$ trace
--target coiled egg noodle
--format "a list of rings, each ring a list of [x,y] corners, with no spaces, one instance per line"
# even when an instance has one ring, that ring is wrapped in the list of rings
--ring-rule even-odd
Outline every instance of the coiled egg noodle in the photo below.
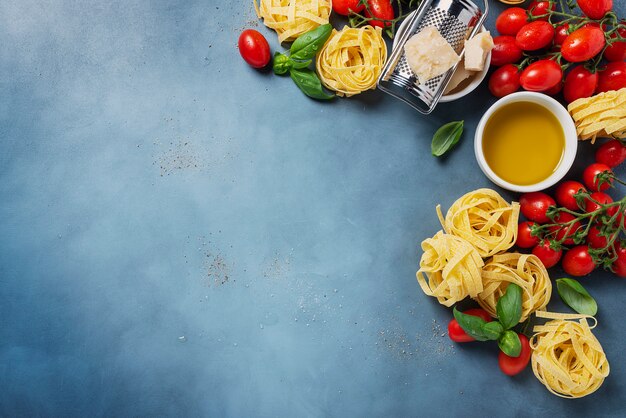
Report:
[[[543,312],[536,312],[537,318],[553,319],[542,325],[538,325],[533,328],[535,333],[530,342],[532,350],[531,362],[533,373],[546,387],[551,393],[564,398],[580,398],[595,392],[602,384],[605,378],[609,375],[610,369],[608,361],[600,343],[591,331],[597,324],[595,318],[589,316]],[[593,319],[593,326],[589,325],[587,319]]]
[[[347,26],[340,31],[334,30],[325,44],[318,54],[316,61],[316,68],[323,85],[334,91],[340,96],[353,96],[369,89],[374,89],[378,78],[387,59],[387,48],[382,36],[381,28],[369,26],[365,26],[361,28],[351,28]]]
[[[258,16],[263,19],[264,24],[277,32],[280,43],[287,41],[293,41],[299,36],[321,25],[329,23],[329,19],[331,8],[331,0],[259,0],[259,4],[254,0],[254,5]]]
[[[495,190],[483,188],[468,193],[456,200],[448,210],[444,220],[440,205],[437,206],[437,213],[441,223],[447,233],[461,237],[470,242],[478,251],[482,258],[486,258],[511,248],[515,243],[517,236],[519,212],[519,205],[516,201],[509,205]]]
[[[415,273],[420,286],[426,295],[436,297],[440,303],[448,307],[462,300],[467,296],[476,297],[482,290],[481,272],[484,262],[474,247],[468,242],[462,238],[444,233],[440,231],[434,236],[421,242],[423,253],[420,262],[420,269]]]

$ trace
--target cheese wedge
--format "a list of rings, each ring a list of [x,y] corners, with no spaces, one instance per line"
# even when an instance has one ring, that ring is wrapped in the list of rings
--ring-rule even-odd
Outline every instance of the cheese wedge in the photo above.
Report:
[[[425,27],[418,33],[412,36],[406,43],[404,47],[405,56],[408,64],[420,84],[445,73],[457,63],[461,60],[451,46],[435,27]]]
[[[465,47],[464,66],[466,70],[473,71],[482,71],[485,65],[485,61],[488,54],[494,47],[494,43],[489,31],[485,31],[478,34],[472,38],[465,41]]]

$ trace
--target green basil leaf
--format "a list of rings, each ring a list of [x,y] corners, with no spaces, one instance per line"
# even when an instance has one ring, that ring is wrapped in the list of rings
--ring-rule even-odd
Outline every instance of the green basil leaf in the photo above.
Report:
[[[309,65],[313,62],[310,59],[306,61],[292,61],[293,68],[298,69],[303,69],[309,67]]]
[[[326,24],[318,27],[317,28],[303,34],[294,41],[290,49],[291,58],[295,60],[299,60],[303,61],[314,58],[317,53],[322,47],[332,32],[332,24]]]
[[[454,316],[458,323],[465,332],[476,340],[481,341],[494,340],[498,338],[492,338],[494,333],[489,330],[485,331],[484,326],[488,323],[481,318],[471,315],[465,314],[459,311],[454,307],[453,312]]]
[[[276,52],[274,56],[272,66],[273,70],[276,75],[282,75],[287,73],[291,69],[293,64],[290,58],[287,56],[278,52]]]
[[[312,98],[320,100],[328,100],[334,98],[335,96],[331,94],[327,94],[323,89],[321,82],[316,73],[310,69],[299,69],[291,68],[290,75],[296,85],[301,89],[303,93]]]
[[[556,279],[556,281],[558,292],[561,298],[567,305],[580,314],[595,316],[597,313],[598,306],[595,300],[578,281],[567,278]]]
[[[498,319],[505,329],[507,330],[512,328],[519,323],[522,315],[522,291],[521,287],[511,282],[507,287],[503,296],[497,301],[496,308]]]
[[[490,340],[498,340],[502,334],[505,330],[500,322],[496,321],[486,322],[482,327],[482,331],[486,337]]]
[[[464,121],[456,121],[445,124],[437,130],[432,139],[431,148],[432,155],[437,157],[441,156],[451,149],[460,139],[463,132]]]
[[[510,330],[504,332],[498,341],[498,345],[501,351],[507,355],[511,357],[519,357],[522,348],[520,340],[518,334]]]

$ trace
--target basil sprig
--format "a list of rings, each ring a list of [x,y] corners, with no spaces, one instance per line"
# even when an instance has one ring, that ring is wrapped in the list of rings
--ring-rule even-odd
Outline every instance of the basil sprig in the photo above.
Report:
[[[566,278],[556,279],[557,289],[561,298],[567,305],[580,314],[594,316],[596,315],[598,308],[597,304],[595,300],[577,280]]]
[[[522,347],[521,342],[517,333],[510,330],[506,330],[498,340],[498,345],[501,351],[511,357],[517,357],[520,355]]]
[[[505,293],[498,301],[496,305],[496,312],[500,322],[505,329],[510,329],[519,323],[522,315],[522,290],[520,286],[510,283],[507,288]]]
[[[332,24],[324,24],[298,37],[293,43],[290,49],[291,60],[304,61],[314,58],[318,51],[324,44],[329,37],[332,31]]]
[[[432,140],[431,147],[432,155],[437,157],[441,156],[451,149],[454,145],[458,143],[463,132],[464,121],[454,121],[446,124],[440,127],[435,133]]]
[[[323,90],[321,82],[314,71],[308,68],[300,69],[292,68],[290,72],[290,76],[298,87],[309,97],[320,100],[325,100],[332,99],[335,95],[328,94]]]

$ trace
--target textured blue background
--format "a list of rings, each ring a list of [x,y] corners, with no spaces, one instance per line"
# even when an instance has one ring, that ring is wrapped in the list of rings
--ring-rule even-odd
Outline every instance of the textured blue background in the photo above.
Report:
[[[0,416],[453,416],[623,416],[625,388],[623,302],[625,282],[600,272],[582,280],[600,303],[598,335],[611,362],[611,375],[597,394],[574,402],[550,395],[528,370],[514,379],[499,372],[495,345],[452,346],[444,332],[451,313],[421,293],[414,277],[418,261],[418,243],[439,229],[434,207],[440,201],[445,207],[468,190],[491,185],[476,166],[471,140],[479,117],[494,100],[483,87],[463,101],[442,105],[428,118],[378,91],[323,104],[306,99],[289,80],[251,69],[241,61],[236,46],[238,34],[246,27],[258,27],[279,51],[275,35],[257,22],[251,2],[181,1],[63,1],[7,0],[0,2]],[[466,134],[456,150],[441,161],[430,156],[430,138],[439,124],[460,118],[466,121]],[[592,148],[585,144],[572,175],[578,175]],[[494,4],[490,28],[500,6]],[[565,309],[555,300],[552,309]]]

